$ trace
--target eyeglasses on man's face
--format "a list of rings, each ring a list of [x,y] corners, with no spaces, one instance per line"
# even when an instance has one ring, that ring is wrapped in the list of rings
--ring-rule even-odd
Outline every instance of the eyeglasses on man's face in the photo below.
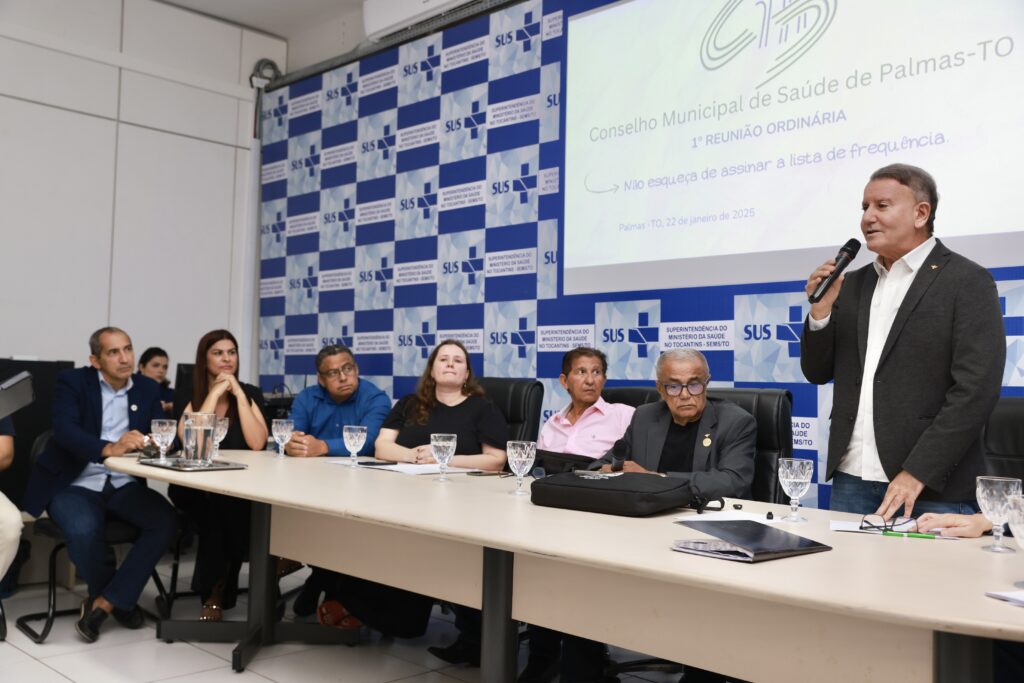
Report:
[[[338,368],[322,371],[318,374],[327,379],[336,379],[342,376],[342,375],[347,376],[351,375],[356,372],[357,368],[356,365],[350,363],[344,365],[340,368]]]
[[[687,383],[661,383],[660,385],[668,396],[673,397],[679,396],[685,388],[691,396],[696,396],[703,393],[709,381],[709,380],[694,380]]]

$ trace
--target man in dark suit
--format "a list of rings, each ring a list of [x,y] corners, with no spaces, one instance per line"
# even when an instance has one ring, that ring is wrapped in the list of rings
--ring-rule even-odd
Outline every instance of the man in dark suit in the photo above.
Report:
[[[708,398],[706,391],[711,374],[706,359],[697,349],[672,349],[663,352],[656,361],[657,390],[663,400],[638,406],[624,435],[602,458],[602,471],[610,471],[614,459],[623,459],[622,471],[648,473],[690,481],[694,494],[706,500],[721,497],[750,497],[756,452],[756,420],[751,414],[730,401]],[[591,641],[569,637],[563,645],[563,658],[578,663],[597,660],[601,653]],[[726,676],[686,665],[685,680],[689,683],[724,683]],[[576,680],[599,680],[592,676]]]
[[[996,287],[990,274],[984,268],[953,252],[933,237],[938,195],[934,179],[921,168],[897,163],[875,171],[864,190],[861,227],[868,249],[878,254],[874,263],[838,278],[818,303],[812,304],[801,341],[801,365],[807,380],[819,384],[835,381],[826,478],[833,478],[831,509],[883,516],[888,519],[899,512],[974,512],[975,478],[983,469],[981,433],[999,395],[1005,356],[1005,335]],[[812,272],[805,289],[809,293],[836,268],[833,259]]]
[[[89,597],[83,602],[81,616],[75,627],[82,638],[91,643],[98,638],[100,626],[110,613],[125,627],[140,628],[144,618],[136,603],[155,565],[172,540],[177,527],[174,511],[166,499],[129,475],[112,472],[103,465],[104,460],[142,449],[151,419],[164,417],[160,402],[159,385],[145,377],[132,378],[134,355],[129,335],[117,328],[105,327],[90,336],[90,366],[59,373],[54,390],[53,438],[34,464],[25,497],[25,509],[37,517],[45,508],[64,533],[70,558],[87,583]],[[112,550],[104,543],[104,527],[108,516],[122,520],[138,528],[140,533],[120,568],[116,567]]]
[[[756,449],[756,422],[753,416],[738,406],[726,400],[707,398],[706,387],[710,380],[710,373],[705,356],[695,349],[672,349],[662,353],[656,363],[657,389],[663,400],[638,407],[624,435],[601,460],[609,464],[617,456],[624,459],[623,470],[629,472],[647,472],[688,480],[697,494],[706,499],[721,497],[749,497],[753,480]],[[611,465],[605,464],[602,469],[608,470]]]

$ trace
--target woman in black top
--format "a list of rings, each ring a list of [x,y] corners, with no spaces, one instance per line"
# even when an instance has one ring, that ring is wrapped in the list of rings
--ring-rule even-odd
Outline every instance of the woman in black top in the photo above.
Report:
[[[451,465],[491,470],[501,470],[506,462],[505,444],[508,438],[508,426],[503,416],[492,403],[483,396],[483,390],[474,379],[465,347],[457,341],[447,340],[438,345],[431,354],[416,391],[400,400],[385,420],[375,443],[375,456],[381,460],[426,464],[435,462],[430,447],[430,433],[453,433],[457,435],[456,454],[451,461]],[[357,628],[363,623],[390,635],[407,638],[418,637],[425,632],[433,602],[431,598],[352,576],[328,573],[327,598],[318,610],[319,622],[341,628]],[[479,612],[461,608],[456,611],[458,627],[478,634]]]
[[[375,456],[383,460],[425,464],[434,462],[430,444],[430,433],[457,433],[455,456],[450,461],[451,466],[475,468],[486,470],[502,470],[506,461],[505,445],[508,438],[508,428],[504,418],[494,405],[483,396],[483,391],[474,378],[465,347],[457,340],[445,340],[432,351],[414,394],[402,398],[385,420],[375,443]]]
[[[199,539],[192,588],[199,594],[203,604],[200,620],[220,622],[223,610],[234,606],[237,595],[238,573],[248,550],[250,504],[247,500],[170,485],[169,496],[176,506],[184,510],[195,528]],[[203,336],[198,345],[193,380],[192,399],[181,409],[178,429],[179,439],[183,436],[185,416],[192,412],[215,413],[230,420],[227,433],[221,444],[222,449],[264,450],[268,434],[263,414],[264,403],[261,391],[257,387],[240,382],[237,378],[239,364],[237,342],[228,330],[214,330]]]

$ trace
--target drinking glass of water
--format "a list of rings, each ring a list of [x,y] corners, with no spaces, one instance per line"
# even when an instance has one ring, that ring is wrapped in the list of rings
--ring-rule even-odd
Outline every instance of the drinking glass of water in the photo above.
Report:
[[[985,551],[996,553],[1012,553],[1016,551],[1003,543],[1003,525],[1009,520],[1010,498],[1022,496],[1022,484],[1020,479],[1003,477],[987,476],[978,476],[976,480],[976,497],[981,511],[993,525],[993,543],[982,548]]]
[[[193,460],[194,448],[194,441],[192,431],[193,423],[191,417],[193,413],[185,413],[184,417],[182,433],[182,441],[181,458],[187,462]]]
[[[446,477],[447,468],[448,464],[453,456],[456,448],[457,438],[457,434],[430,434],[432,453],[434,458],[440,466],[440,476],[434,481],[443,482],[447,482],[451,480]]]
[[[814,464],[812,460],[802,459],[780,458],[778,471],[780,483],[784,491],[790,498],[791,513],[779,521],[786,522],[805,522],[808,520],[798,514],[800,498],[806,493],[809,488],[813,473]]]
[[[285,458],[285,446],[290,439],[294,428],[293,420],[287,419],[274,419],[272,422],[272,435],[279,448],[276,458]]]
[[[216,460],[219,455],[219,450],[220,444],[226,436],[230,422],[230,418],[226,417],[217,417],[214,436],[214,446],[212,460]]]
[[[167,462],[166,454],[174,439],[176,432],[176,421],[168,419],[155,419],[151,421],[151,432],[153,439],[159,450],[159,457],[158,462],[163,463]]]
[[[532,441],[507,441],[507,457],[510,468],[517,479],[517,488],[510,494],[517,495],[528,495],[528,491],[522,489],[524,475],[532,468],[536,453],[536,443]]]
[[[348,450],[350,459],[348,465],[353,468],[358,466],[357,455],[364,445],[367,438],[367,427],[360,425],[345,425],[343,428],[343,437],[346,448]]]
[[[188,428],[188,438],[192,461],[201,466],[208,466],[212,458],[215,441],[215,431],[216,415],[212,413],[193,412],[186,421]]]

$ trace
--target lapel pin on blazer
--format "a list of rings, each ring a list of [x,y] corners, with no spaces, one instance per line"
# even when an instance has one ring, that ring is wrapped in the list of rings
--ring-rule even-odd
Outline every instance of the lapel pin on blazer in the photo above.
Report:
[[[706,447],[710,447],[712,442],[710,433],[706,433],[702,442],[703,447],[708,448]]]
[[[132,404],[130,407],[130,409],[132,412],[136,412],[137,410],[137,406],[136,404]]]
[[[938,269],[940,267],[937,265],[933,264],[930,266],[932,270]]]

